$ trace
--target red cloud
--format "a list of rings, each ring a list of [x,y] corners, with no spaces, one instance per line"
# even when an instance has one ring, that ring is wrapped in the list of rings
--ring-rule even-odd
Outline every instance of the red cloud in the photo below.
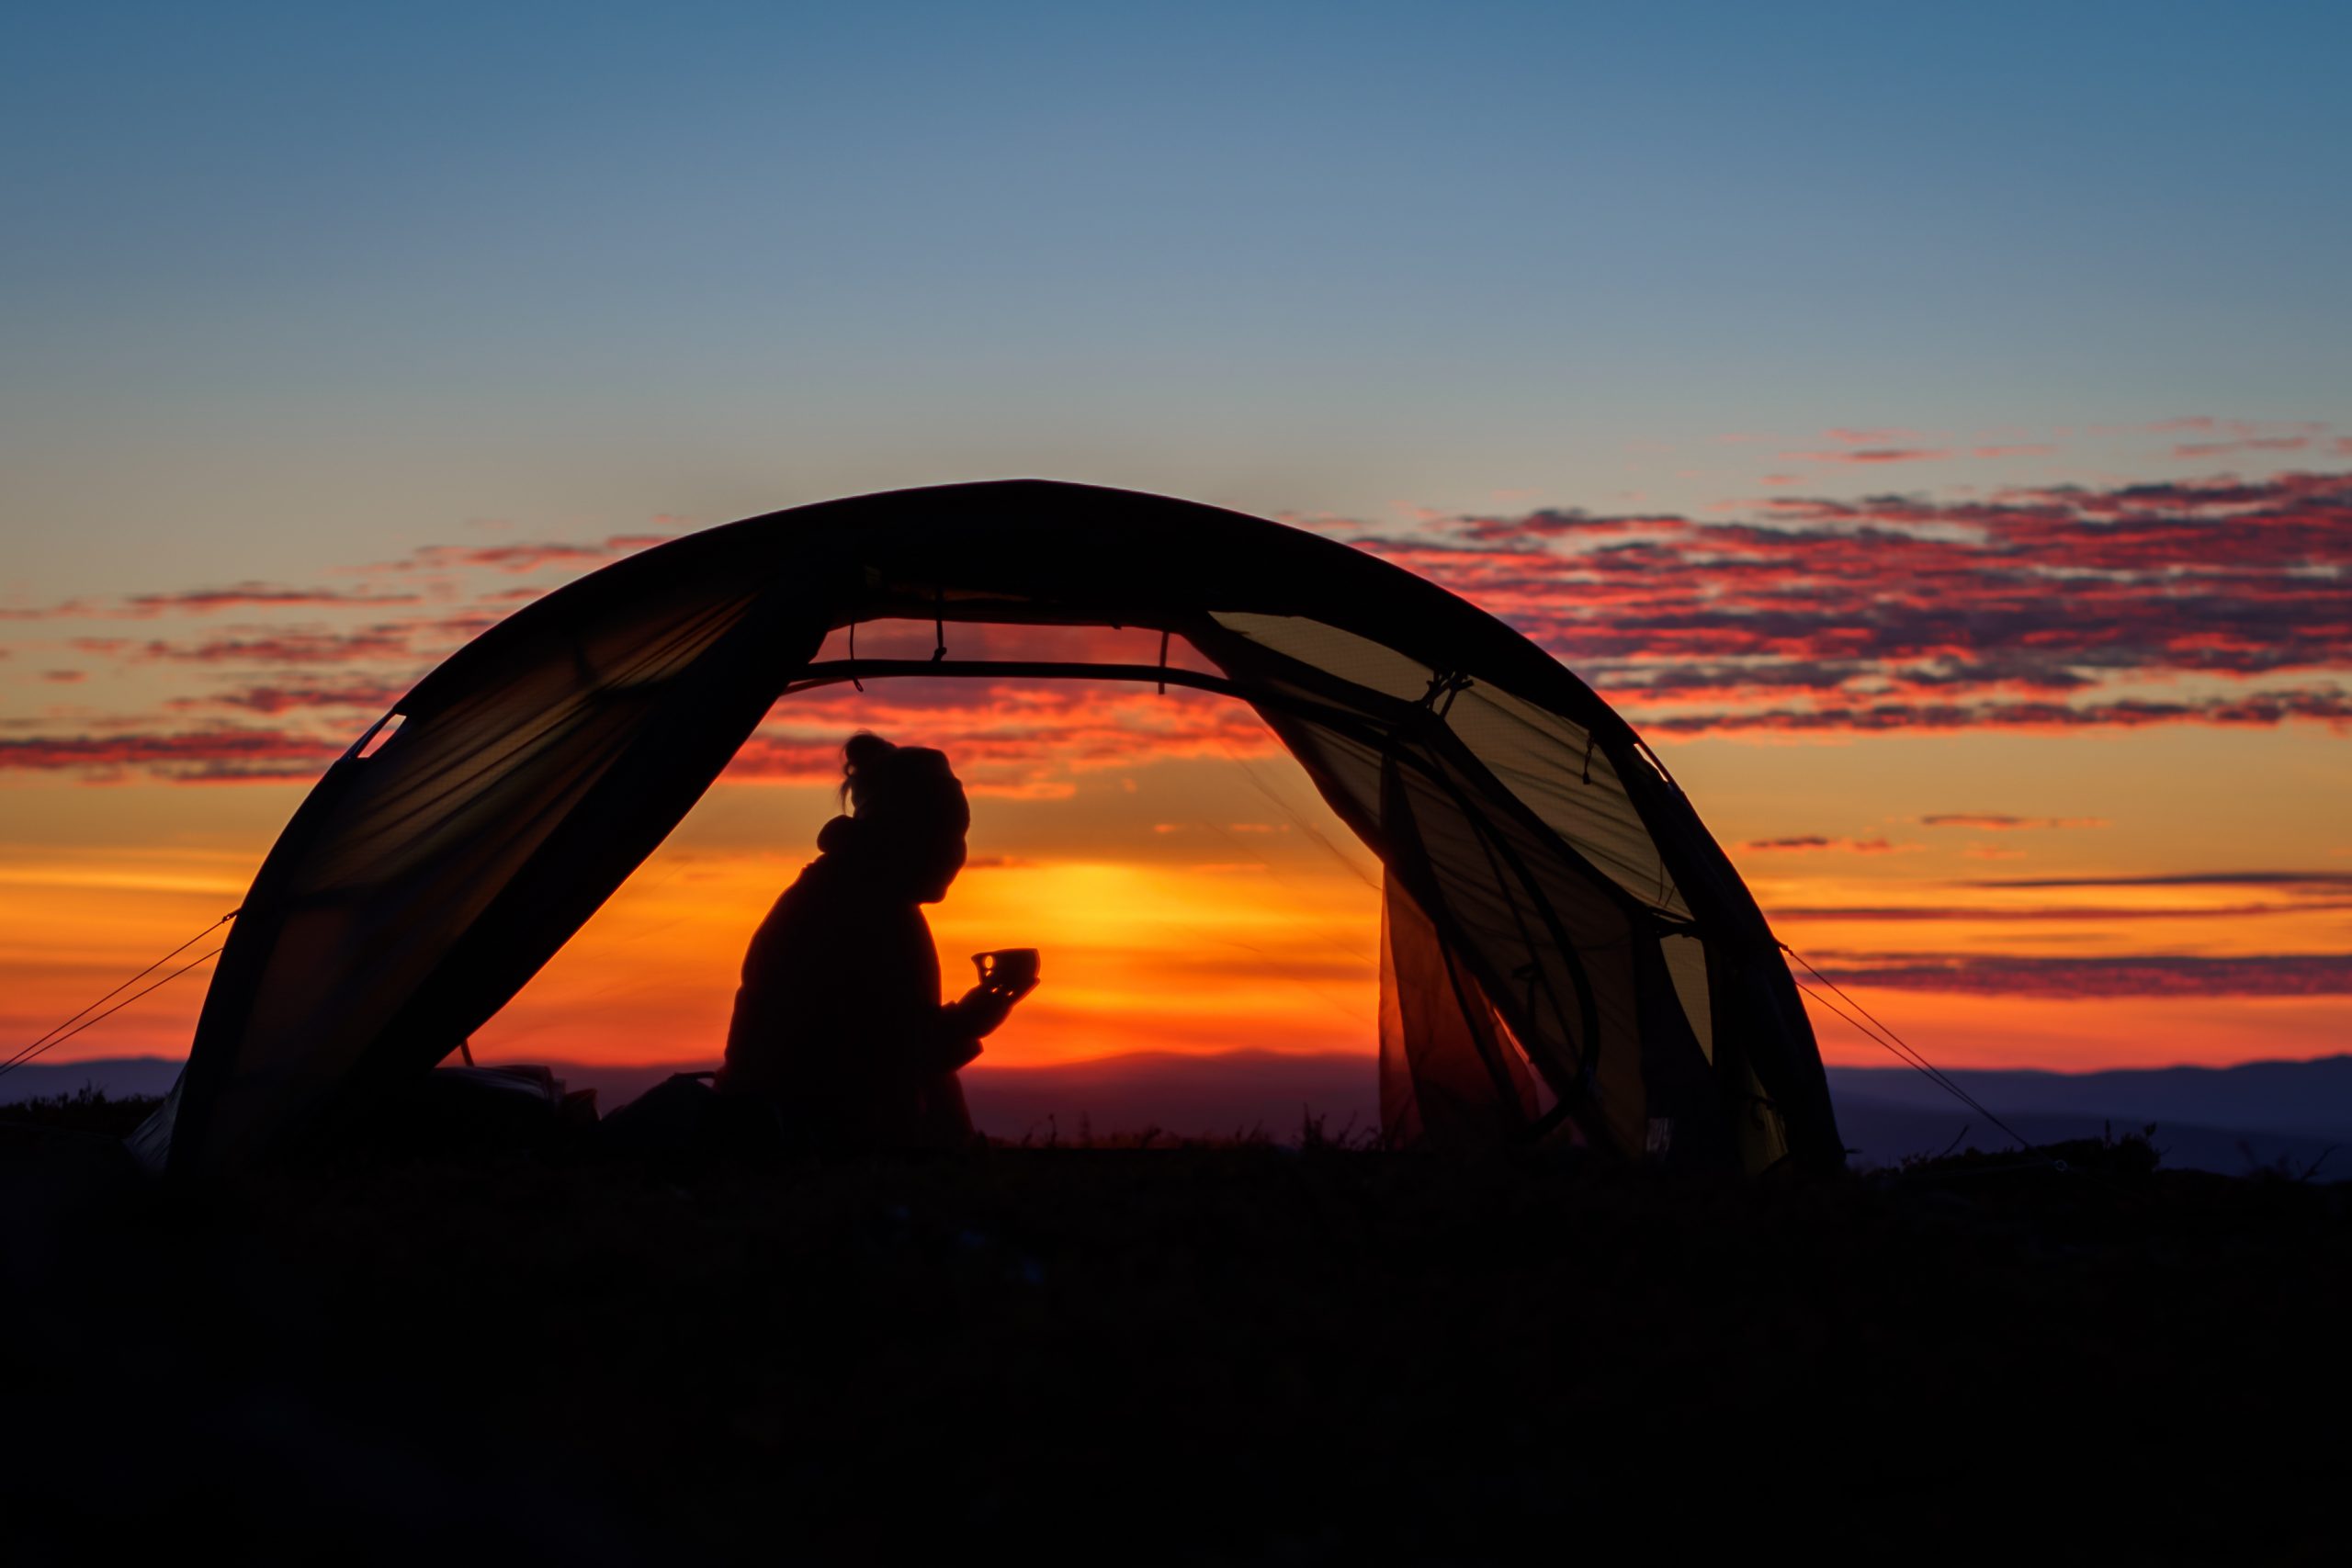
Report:
[[[729,777],[809,783],[839,781],[841,740],[857,728],[870,728],[896,740],[937,746],[949,752],[959,774],[977,791],[1004,793],[1064,792],[1074,775],[1182,756],[1264,755],[1279,744],[1252,712],[1229,699],[1180,688],[1160,694],[1145,686],[1081,682],[1023,682],[945,677],[929,680],[876,680],[863,694],[843,684],[785,697],[729,770]]]
[[[1767,502],[1760,521],[1719,524],[1656,515],[1616,520],[1553,512],[1459,519],[1421,536],[1360,536],[1357,544],[1442,582],[1510,621],[1657,730],[1813,732],[1982,727],[2050,728],[2177,722],[2245,725],[2346,720],[2352,703],[2341,680],[2152,696],[2149,681],[2246,682],[2295,671],[2352,676],[2352,474],[2300,474],[2089,489],[2013,489],[1988,499],[1940,502],[1896,494],[1849,501],[1798,497]]]
[[[1842,734],[1915,730],[2352,722],[2352,474],[2289,473],[2256,481],[2230,477],[2096,489],[2046,485],[1951,502],[1902,495],[1773,499],[1748,521],[1706,524],[1671,513],[1597,514],[1560,508],[1438,521],[1408,536],[1324,524],[1366,549],[1437,580],[1510,621],[1661,734]],[[1261,750],[1273,743],[1246,707],[1196,694],[1126,687],[958,680],[875,682],[865,694],[839,686],[790,699],[737,766],[740,776],[831,778],[838,735],[862,725],[952,744],[982,788],[1065,787],[1066,773],[1170,754]],[[175,706],[274,715],[385,707],[431,660],[537,588],[505,588],[448,616],[341,628],[233,626],[200,640],[70,638],[79,652],[271,676]],[[1157,634],[1107,629],[955,626],[946,631],[952,656],[1156,662]],[[395,565],[516,570],[595,563],[656,540],[648,533],[588,545],[431,547]],[[387,596],[248,585],[138,597],[154,614],[258,604],[368,604]],[[933,633],[927,622],[862,626],[858,651],[868,659],[928,657]],[[1838,460],[1860,460],[1900,432],[1845,431]],[[2302,438],[2309,431],[2207,423],[2193,427],[2240,439]],[[51,766],[144,766],[74,750],[68,737]],[[302,765],[341,744],[303,739]],[[1170,660],[1197,667],[1197,656],[1180,641]],[[846,657],[844,632],[824,657]]]
[[[1807,852],[1828,851],[1857,853],[1884,853],[1917,848],[1914,845],[1892,843],[1882,836],[1867,840],[1854,840],[1816,835],[1802,835],[1776,839],[1751,840],[1740,845],[1745,850],[1759,852]]]
[[[2027,730],[2109,727],[2131,728],[2177,722],[2268,728],[2291,719],[2321,720],[2341,727],[2352,722],[2352,695],[2332,689],[2321,692],[2260,692],[2243,698],[2167,703],[2132,701],[2071,705],[2053,703],[1892,704],[1702,714],[1669,714],[1647,720],[1645,728],[1683,734],[1763,731],[1814,733],[1838,731],[1883,732],[1976,728]]]
[[[201,614],[226,609],[278,609],[320,606],[370,606],[417,603],[419,595],[409,593],[378,593],[315,588],[297,589],[249,581],[227,588],[133,595],[123,602],[126,613],[138,617],[175,610]]]
[[[2151,956],[2086,959],[1996,956],[1930,957],[1913,962],[1830,969],[1824,972],[1842,986],[1966,994],[2023,996],[2059,1000],[2136,997],[2303,996],[2352,994],[2352,953],[2228,958]]]
[[[364,607],[415,604],[420,595],[401,592],[380,593],[319,588],[294,588],[250,581],[229,587],[135,594],[118,601],[74,599],[45,606],[0,609],[0,620],[69,619],[103,620],[144,619],[166,613],[207,614],[228,609],[279,610],[308,607]]]
[[[2169,874],[1980,879],[1955,885],[1969,887],[2041,890],[2121,887],[2161,887],[2165,888],[2241,887],[2278,888],[2324,897],[2352,896],[2352,872],[2265,871],[2259,870]]]
[[[176,710],[228,708],[271,716],[295,711],[321,709],[353,709],[377,711],[389,708],[408,689],[404,684],[363,679],[330,685],[255,685],[211,696],[175,698],[166,705]]]
[[[130,733],[98,736],[0,738],[0,770],[105,772],[139,767],[179,782],[301,778],[313,777],[344,750],[344,745],[277,730],[217,728],[178,733]]]
[[[176,645],[155,640],[140,647],[133,657],[145,660],[284,665],[300,668],[411,656],[410,625],[390,624],[345,633],[296,630],[218,638],[191,645]]]
[[[2042,906],[2028,908],[1987,908],[1970,905],[1775,908],[1770,912],[1775,920],[1960,923],[2109,923],[2117,921],[2264,918],[2352,909],[2352,899],[2319,899],[2298,902],[2245,903],[2199,907],[2093,906]]]
[[[2107,819],[2095,818],[2033,818],[1995,813],[1939,813],[1922,816],[1917,820],[1924,826],[1962,828],[1987,830],[2104,828],[2111,825]]]

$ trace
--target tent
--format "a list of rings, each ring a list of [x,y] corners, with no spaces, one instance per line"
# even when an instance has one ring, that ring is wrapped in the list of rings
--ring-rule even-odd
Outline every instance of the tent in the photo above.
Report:
[[[1745,886],[1677,786],[1631,728],[1565,667],[1499,621],[1415,574],[1334,540],[1222,509],[1117,490],[1026,479],[903,491],[805,506],[685,536],[616,562],[521,608],[435,668],[324,773],[263,863],[209,986],[185,1073],[132,1147],[172,1172],[220,1170],[329,1143],[390,1090],[428,1071],[517,993],[678,823],[773,707],[820,684],[911,676],[1150,682],[1226,694],[1253,707],[1384,867],[1378,1068],[1385,1130],[1396,1144],[1449,1150],[1553,1143],[1731,1170],[1836,1167],[1843,1158],[1817,1048],[1777,942]],[[967,624],[1156,629],[1160,657],[1144,663],[956,658],[948,628]],[[820,659],[830,633],[884,619],[930,622],[939,647],[929,660]]]

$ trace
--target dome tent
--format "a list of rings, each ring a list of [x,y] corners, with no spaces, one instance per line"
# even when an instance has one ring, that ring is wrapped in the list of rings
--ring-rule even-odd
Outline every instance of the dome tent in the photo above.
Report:
[[[1447,1150],[1556,1141],[1728,1169],[1838,1166],[1843,1159],[1815,1043],[1776,942],[1746,887],[1681,794],[1629,726],[1562,665],[1499,621],[1413,573],[1323,536],[1216,508],[1117,490],[1025,479],[897,491],[806,506],[688,535],[614,563],[521,608],[435,668],[324,773],[264,861],[210,985],[182,1078],[132,1145],[147,1162],[177,1172],[221,1169],[328,1143],[389,1090],[431,1069],[517,993],[678,823],[780,698],[831,682],[903,676],[1139,681],[1217,691],[1250,705],[1385,867],[1379,1022],[1382,1115],[1391,1140]],[[1161,632],[1158,664],[954,659],[945,652],[950,623],[1147,628]],[[935,622],[941,648],[929,660],[820,660],[834,629],[888,618]],[[1197,668],[1167,662],[1179,638]]]

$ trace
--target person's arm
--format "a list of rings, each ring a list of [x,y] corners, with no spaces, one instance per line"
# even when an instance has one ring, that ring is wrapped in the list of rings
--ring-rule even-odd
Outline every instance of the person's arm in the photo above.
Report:
[[[1032,978],[1015,987],[986,979],[956,1001],[943,1005],[940,1010],[943,1029],[955,1043],[945,1054],[956,1056],[947,1070],[965,1065],[980,1054],[979,1041],[1002,1025],[1014,1005],[1036,987],[1036,980]]]

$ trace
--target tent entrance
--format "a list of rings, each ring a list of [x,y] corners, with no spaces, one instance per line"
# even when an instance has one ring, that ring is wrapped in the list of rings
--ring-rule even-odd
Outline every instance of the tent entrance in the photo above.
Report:
[[[1252,708],[1289,748],[1326,802],[1385,865],[1382,932],[1381,1059],[1385,1120],[1442,1142],[1543,1141],[1563,1132],[1579,1143],[1606,1143],[1592,1093],[1603,1032],[1598,989],[1577,939],[1528,855],[1529,835],[1551,836],[1523,806],[1521,834],[1498,831],[1489,815],[1513,797],[1442,723],[1448,708],[1474,682],[1450,671],[1429,671],[1420,700],[1411,701],[1250,649],[1213,626],[1184,635],[1193,652],[1204,640],[1257,678],[1248,681],[1165,662],[1173,633],[1160,631],[1160,664],[1040,659],[956,659],[947,656],[944,621],[923,626],[898,615],[901,632],[931,631],[936,639],[931,659],[835,657],[803,665],[778,698],[869,679],[1065,680],[1177,686],[1237,699]],[[1437,863],[1450,852],[1489,877],[1527,960],[1506,971],[1479,960],[1480,943],[1457,915]],[[1554,845],[1577,869],[1584,894],[1606,900],[1622,925],[1662,923],[1601,871]],[[1374,765],[1374,795],[1349,790],[1326,773],[1333,745]],[[1581,1046],[1575,1055],[1526,1049],[1528,1034]],[[979,619],[967,605],[958,619]]]

